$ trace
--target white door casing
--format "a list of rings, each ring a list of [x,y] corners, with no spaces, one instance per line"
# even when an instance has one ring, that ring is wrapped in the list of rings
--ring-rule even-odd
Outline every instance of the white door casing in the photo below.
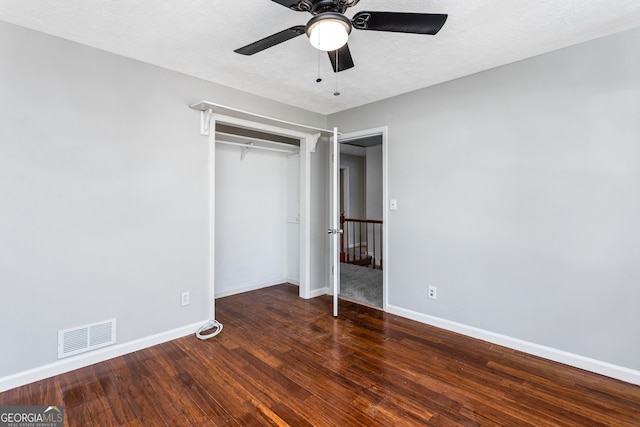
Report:
[[[282,127],[226,115],[212,113],[209,119],[209,142],[210,146],[209,171],[210,189],[209,193],[210,203],[210,237],[210,270],[209,297],[211,302],[210,311],[210,318],[214,320],[215,278],[215,163],[215,135],[216,123],[220,123],[252,130],[270,133],[300,140],[299,170],[300,178],[300,270],[299,296],[303,298],[310,298],[310,272],[311,268],[310,245],[311,228],[310,219],[311,189],[311,176],[310,172],[311,154],[315,148],[321,133],[307,133]]]

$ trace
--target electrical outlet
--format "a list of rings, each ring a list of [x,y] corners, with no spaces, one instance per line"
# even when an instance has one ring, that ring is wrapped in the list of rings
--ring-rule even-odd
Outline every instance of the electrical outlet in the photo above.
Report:
[[[190,293],[188,292],[182,292],[181,295],[181,306],[185,306],[190,304]]]
[[[434,286],[428,286],[428,298],[436,300],[437,298],[437,288]]]

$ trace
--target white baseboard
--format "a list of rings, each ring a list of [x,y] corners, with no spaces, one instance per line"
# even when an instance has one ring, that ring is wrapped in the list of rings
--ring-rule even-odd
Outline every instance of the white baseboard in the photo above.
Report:
[[[86,353],[59,360],[55,362],[25,371],[0,378],[0,392],[24,385],[91,365],[146,348],[195,333],[199,327],[208,320],[205,319],[200,322],[192,324],[132,341],[103,348]]]
[[[556,349],[481,329],[406,309],[391,305],[387,305],[387,312],[443,329],[451,331],[513,349],[585,370],[640,386],[640,371],[635,370]]]
[[[387,305],[387,312],[430,325],[455,332],[568,365],[603,375],[640,386],[640,371],[634,370],[548,347],[488,331],[440,318],[416,312],[391,305]],[[208,320],[205,319],[199,322],[129,342],[107,347],[65,359],[15,374],[0,378],[0,392],[104,361],[133,352],[192,334],[203,324]],[[331,293],[330,289],[326,287],[311,291],[311,298]]]
[[[329,287],[322,287],[324,288],[315,289],[310,291],[310,297],[308,298],[313,298],[324,295],[332,295],[331,290]]]
[[[240,286],[225,290],[220,292],[216,290],[215,294],[215,298],[220,298],[233,295],[239,294],[272,286],[288,282],[288,279],[284,278],[280,278],[267,281],[254,283]]]

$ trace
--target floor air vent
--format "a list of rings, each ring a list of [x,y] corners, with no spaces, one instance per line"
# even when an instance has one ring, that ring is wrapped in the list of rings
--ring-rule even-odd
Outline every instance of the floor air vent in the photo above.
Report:
[[[113,344],[116,342],[116,319],[111,319],[106,321],[65,330],[58,331],[58,359],[82,353]]]

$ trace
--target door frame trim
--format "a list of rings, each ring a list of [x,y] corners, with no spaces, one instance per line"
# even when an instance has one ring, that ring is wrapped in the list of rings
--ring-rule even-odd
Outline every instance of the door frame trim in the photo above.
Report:
[[[215,134],[216,124],[220,123],[270,133],[300,140],[299,177],[302,181],[300,187],[300,272],[299,297],[307,299],[312,297],[310,289],[311,267],[310,245],[311,235],[310,209],[311,203],[311,154],[315,151],[321,133],[312,134],[237,117],[214,113],[209,116],[209,143],[210,147],[209,164],[209,206],[210,210],[209,221],[209,249],[210,253],[209,260],[209,299],[211,303],[209,311],[210,319],[214,319],[215,313],[215,159],[216,139]]]

